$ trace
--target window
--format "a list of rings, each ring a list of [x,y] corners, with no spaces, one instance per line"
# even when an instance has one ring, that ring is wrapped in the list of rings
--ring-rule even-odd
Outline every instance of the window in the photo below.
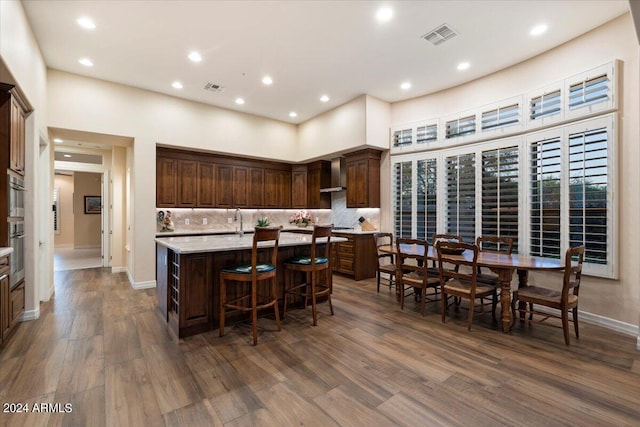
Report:
[[[470,116],[446,122],[446,138],[450,138],[457,137],[474,134],[476,130],[475,115]]]
[[[569,134],[569,246],[585,245],[585,262],[600,264],[606,264],[608,259],[607,230],[607,220],[609,207],[607,193],[609,179],[608,160],[608,135],[607,128],[601,128],[582,132]]]
[[[471,153],[462,155],[447,157],[445,162],[446,168],[446,227],[447,233],[457,234],[463,237],[464,242],[475,242],[475,215],[476,199],[475,176],[475,154]]]
[[[393,147],[399,147],[413,144],[412,143],[412,129],[405,129],[394,132]]]
[[[437,139],[437,125],[433,124],[435,125],[430,125],[417,127],[417,136],[416,140],[417,144],[421,144],[429,142],[436,141]]]
[[[569,91],[569,109],[571,110],[608,100],[609,94],[609,80],[607,74],[596,77],[571,85]]]
[[[394,229],[396,238],[403,237],[412,237],[412,161],[395,163],[394,170]]]
[[[482,188],[481,192],[482,202],[482,235],[508,237],[514,240],[513,252],[517,254],[519,225],[519,151],[517,146],[511,146],[482,152]]]
[[[530,100],[530,111],[529,116],[531,120],[537,120],[558,114],[561,112],[561,90],[559,89],[554,91],[542,94],[542,95],[534,97]]]
[[[417,234],[416,238],[431,241],[431,237],[436,233],[437,227],[437,159],[417,160],[417,186],[416,190],[417,198]]]
[[[482,131],[491,130],[518,124],[520,119],[519,116],[519,105],[517,104],[507,106],[494,109],[482,113],[482,121],[481,125]]]
[[[560,188],[561,178],[561,142],[559,136],[548,139],[532,142],[530,148],[531,152],[530,163],[531,170],[530,179],[530,198],[531,202],[530,215],[531,226],[530,231],[530,255],[554,258],[560,258],[561,239],[560,220],[561,196]]]

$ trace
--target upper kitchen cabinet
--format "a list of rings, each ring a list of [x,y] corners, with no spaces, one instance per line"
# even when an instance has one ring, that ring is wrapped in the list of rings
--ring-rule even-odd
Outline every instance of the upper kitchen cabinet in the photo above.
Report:
[[[312,163],[308,164],[307,171],[307,208],[312,209],[327,209],[331,208],[331,193],[321,193],[319,189],[329,187],[331,184],[331,163],[328,161],[317,161]]]
[[[156,159],[156,207],[177,207],[177,168],[178,160],[173,158],[158,157]]]
[[[265,185],[264,178],[265,172],[263,168],[253,168],[249,169],[249,207],[254,208],[260,208],[264,207],[264,191]]]
[[[308,178],[306,165],[296,165],[292,167],[291,178],[291,207],[295,209],[303,209],[307,208],[307,186]]]
[[[177,167],[177,196],[178,200],[177,207],[195,207],[197,204],[197,162],[188,160],[179,160]]]
[[[197,207],[205,207],[210,208],[215,207],[215,193],[214,178],[215,168],[214,163],[198,162],[197,169],[197,201],[196,203]]]
[[[347,208],[380,208],[380,152],[372,149],[367,149],[346,155],[345,154],[347,173]]]
[[[291,208],[291,191],[292,187],[291,180],[291,172],[282,170],[265,169],[264,192],[264,205],[268,208]]]
[[[239,208],[246,208],[250,206],[249,193],[249,168],[245,167],[233,167],[233,206]]]
[[[25,174],[25,124],[26,118],[32,110],[27,103],[11,85],[0,84],[0,120],[3,124],[0,127],[0,137],[3,146],[2,151],[2,157],[6,163],[7,168],[21,175]]]
[[[234,200],[234,181],[233,166],[217,164],[216,166],[215,181],[216,203],[216,207],[227,208],[232,208]]]

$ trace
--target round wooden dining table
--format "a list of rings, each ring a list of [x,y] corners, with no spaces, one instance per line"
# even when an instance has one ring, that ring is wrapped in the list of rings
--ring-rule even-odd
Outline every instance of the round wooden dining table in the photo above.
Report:
[[[497,274],[501,289],[501,295],[500,299],[502,311],[501,320],[503,333],[509,332],[511,325],[511,283],[514,271],[518,271],[519,287],[527,286],[528,270],[551,270],[560,271],[564,269],[564,261],[557,259],[552,259],[516,254],[506,254],[486,251],[478,253],[477,263],[478,267],[485,267]],[[400,250],[405,253],[423,256],[423,247],[411,245],[401,245]],[[473,258],[473,253],[467,250],[459,255],[447,255],[451,258],[458,258],[471,262]],[[378,248],[381,252],[397,254],[396,246],[386,245]],[[427,256],[428,260],[437,260],[437,252],[433,246],[429,246]]]

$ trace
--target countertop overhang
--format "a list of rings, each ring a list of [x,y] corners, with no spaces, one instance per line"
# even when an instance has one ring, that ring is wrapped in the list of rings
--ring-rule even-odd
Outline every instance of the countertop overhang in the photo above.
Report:
[[[154,242],[167,247],[177,253],[184,254],[210,252],[219,252],[251,249],[253,244],[253,234],[246,234],[242,236],[234,234],[232,235],[215,235],[193,236],[157,237]],[[312,234],[307,234],[287,232],[280,233],[279,247],[310,245],[312,241]],[[332,237],[330,241],[332,243],[348,241],[346,238],[336,237]],[[260,242],[257,247],[269,247],[271,242]],[[317,239],[319,243],[326,242],[326,238]]]

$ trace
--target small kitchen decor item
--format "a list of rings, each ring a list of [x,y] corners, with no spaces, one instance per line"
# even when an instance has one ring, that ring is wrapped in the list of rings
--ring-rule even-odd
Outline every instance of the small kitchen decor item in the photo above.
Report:
[[[311,224],[312,224],[312,218],[310,212],[309,212],[305,210],[301,210],[297,212],[290,218],[290,219],[289,223],[297,225],[299,227],[305,227]]]
[[[258,218],[256,225],[256,227],[260,227],[264,228],[269,226],[269,222],[267,217],[263,217],[265,218]]]
[[[166,232],[174,231],[174,225],[171,212],[167,210],[167,211],[162,220],[162,226],[161,231]]]
[[[84,214],[101,214],[101,196],[84,196]]]

